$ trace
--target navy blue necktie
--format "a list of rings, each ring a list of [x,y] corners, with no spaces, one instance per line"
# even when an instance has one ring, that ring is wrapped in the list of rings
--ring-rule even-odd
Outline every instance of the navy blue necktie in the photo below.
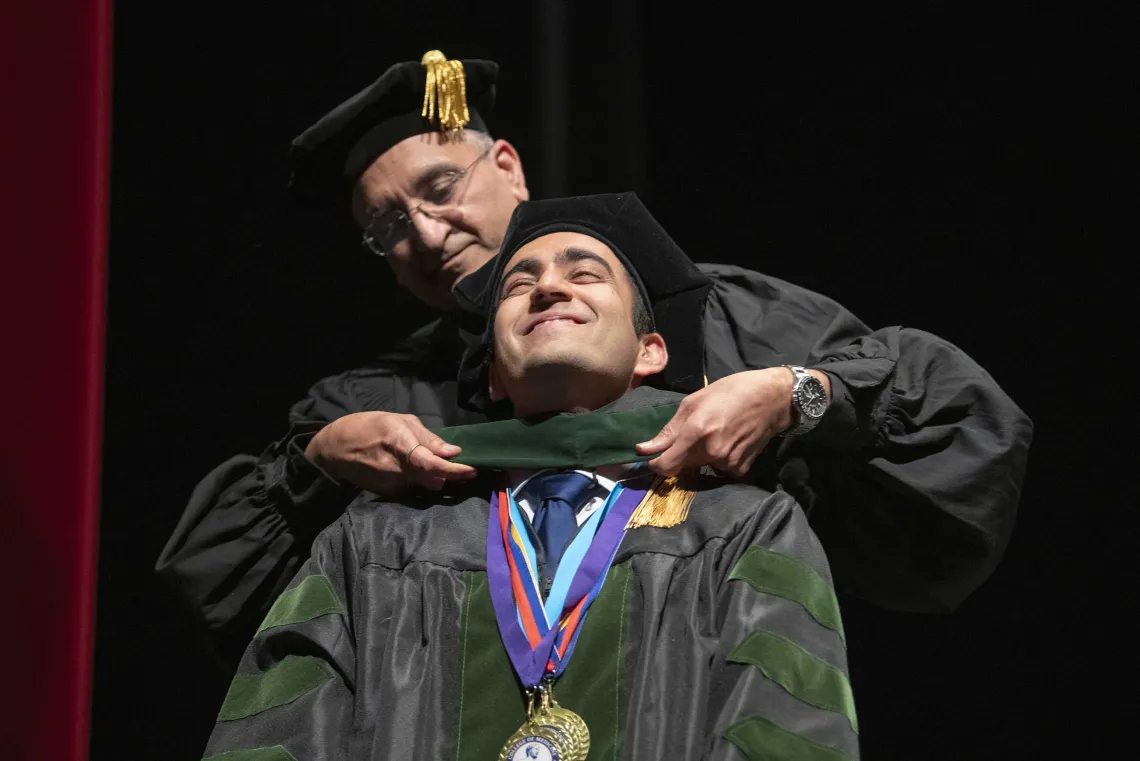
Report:
[[[559,563],[564,552],[577,530],[576,514],[594,484],[593,478],[571,471],[561,471],[537,475],[527,484],[526,491],[535,498],[537,502],[532,525],[545,551],[546,564],[544,576],[548,582],[553,579]]]

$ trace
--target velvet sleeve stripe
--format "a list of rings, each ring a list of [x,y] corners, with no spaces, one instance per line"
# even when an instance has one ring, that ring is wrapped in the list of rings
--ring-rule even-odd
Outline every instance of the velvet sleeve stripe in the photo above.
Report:
[[[206,757],[201,761],[298,761],[291,753],[281,745],[274,746],[232,751]]]
[[[853,761],[851,756],[836,749],[821,745],[789,731],[763,718],[757,716],[747,718],[729,727],[725,732],[725,737],[740,749],[750,761],[768,761],[773,758],[782,761]]]
[[[758,592],[772,594],[800,604],[820,624],[834,631],[845,641],[845,636],[837,598],[832,585],[827,581],[810,565],[799,559],[758,546],[751,546],[737,562],[729,576],[730,580],[745,580]]]
[[[258,629],[259,633],[267,629],[287,625],[302,623],[323,615],[345,612],[327,577],[320,575],[306,577],[298,585],[281,594]]]
[[[728,661],[751,664],[756,667],[770,680],[780,685],[789,693],[807,704],[844,715],[857,734],[858,727],[852,690],[847,677],[842,671],[791,641],[767,631],[752,631],[728,656]]]
[[[289,656],[262,674],[238,675],[233,680],[218,716],[218,722],[234,721],[261,713],[271,708],[291,703],[334,677],[334,673],[330,666],[318,658],[307,656]]]

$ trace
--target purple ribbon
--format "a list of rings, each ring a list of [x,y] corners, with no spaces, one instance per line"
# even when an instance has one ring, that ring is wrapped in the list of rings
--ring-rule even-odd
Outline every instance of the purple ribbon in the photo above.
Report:
[[[537,686],[543,678],[559,629],[557,624],[552,625],[534,650],[520,625],[514,601],[509,568],[499,518],[499,492],[495,491],[491,500],[487,542],[487,570],[489,589],[501,638],[511,661],[523,685],[529,689]],[[610,561],[623,538],[630,517],[644,497],[645,491],[626,489],[619,496],[606,515],[572,580],[561,616],[565,616],[584,597],[589,593],[609,568]]]

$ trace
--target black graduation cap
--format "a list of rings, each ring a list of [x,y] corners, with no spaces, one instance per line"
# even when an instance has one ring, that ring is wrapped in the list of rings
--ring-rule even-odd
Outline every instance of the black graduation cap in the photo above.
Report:
[[[686,394],[704,387],[704,358],[703,321],[704,305],[713,281],[703,274],[655,219],[634,192],[523,202],[516,207],[496,259],[482,270],[489,270],[489,277],[483,280],[481,271],[466,278],[483,281],[476,305],[488,317],[481,341],[469,344],[460,368],[461,398],[486,409],[486,364],[493,341],[494,314],[497,307],[499,286],[506,264],[518,249],[539,237],[558,232],[579,232],[603,242],[623,262],[653,315],[654,330],[664,336],[670,359],[663,372],[646,380],[649,385]],[[471,285],[461,280],[460,288]]]
[[[449,60],[438,50],[427,52],[420,62],[411,61],[393,65],[376,81],[336,107],[291,142],[291,189],[305,199],[343,203],[353,184],[382,153],[408,137],[432,131],[454,132],[464,128],[488,132],[484,119],[493,111],[498,64],[485,60]]]

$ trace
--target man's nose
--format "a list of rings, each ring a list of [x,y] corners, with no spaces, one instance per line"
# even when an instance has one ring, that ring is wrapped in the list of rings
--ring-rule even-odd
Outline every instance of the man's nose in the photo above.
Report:
[[[533,297],[537,300],[564,300],[570,298],[570,291],[568,282],[554,266],[545,270],[539,278],[532,292]]]
[[[412,231],[419,248],[431,251],[437,251],[443,248],[444,242],[450,229],[450,225],[446,220],[432,216],[418,209],[411,217]]]

